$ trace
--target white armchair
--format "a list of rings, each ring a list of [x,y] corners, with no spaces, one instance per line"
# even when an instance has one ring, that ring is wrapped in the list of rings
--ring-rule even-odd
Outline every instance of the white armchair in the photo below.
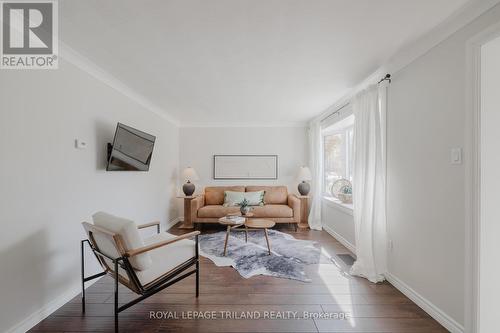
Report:
[[[107,274],[111,275],[115,280],[115,331],[118,331],[118,313],[141,301],[192,274],[196,274],[196,298],[199,294],[199,273],[198,240],[199,231],[177,236],[165,232],[160,234],[159,222],[154,222],[138,226],[132,221],[102,212],[93,215],[94,224],[83,222],[83,226],[89,238],[81,242],[82,311],[85,312],[85,282],[89,281]],[[85,278],[84,247],[85,243],[89,245],[104,271]],[[118,282],[141,296],[130,302],[118,307]],[[158,235],[142,240],[137,229],[157,226]],[[195,237],[195,241],[189,240],[190,237]]]

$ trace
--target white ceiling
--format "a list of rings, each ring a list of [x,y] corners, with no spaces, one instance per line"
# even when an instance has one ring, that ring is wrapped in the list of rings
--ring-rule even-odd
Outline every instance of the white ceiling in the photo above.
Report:
[[[467,0],[208,0],[97,0],[75,1],[66,0],[59,2],[61,40],[184,124],[288,123],[303,122],[318,114],[340,97],[351,87],[372,73],[400,48],[410,43],[437,25],[467,2]]]

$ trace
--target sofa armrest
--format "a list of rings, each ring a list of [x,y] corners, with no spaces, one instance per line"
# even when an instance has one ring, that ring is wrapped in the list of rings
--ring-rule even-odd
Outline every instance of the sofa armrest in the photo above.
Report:
[[[198,216],[197,211],[204,206],[205,206],[205,199],[204,195],[199,195],[201,196],[198,196],[194,199],[190,201],[190,205],[191,205],[190,209],[191,215],[191,219],[195,218]]]
[[[290,208],[292,208],[293,212],[293,217],[295,221],[299,222],[301,214],[300,216],[301,203],[299,198],[294,194],[289,194],[288,197],[288,201],[287,203]]]

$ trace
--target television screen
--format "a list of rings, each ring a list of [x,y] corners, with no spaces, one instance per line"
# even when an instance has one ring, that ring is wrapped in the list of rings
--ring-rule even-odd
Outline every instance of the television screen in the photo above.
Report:
[[[114,141],[109,154],[108,157],[107,171],[148,171],[155,141],[155,136],[143,132],[120,123],[118,123],[115,134]]]

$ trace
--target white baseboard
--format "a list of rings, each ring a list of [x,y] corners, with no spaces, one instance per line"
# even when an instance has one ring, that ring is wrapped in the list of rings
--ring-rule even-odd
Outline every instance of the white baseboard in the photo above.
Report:
[[[389,283],[390,283],[411,300],[452,333],[465,333],[464,326],[460,324],[428,300],[422,296],[398,278],[393,275],[389,273],[384,274]]]
[[[51,301],[41,308],[30,315],[20,322],[16,324],[9,329],[7,329],[6,333],[23,333],[28,331],[40,322],[76,296],[81,292],[81,286],[82,285],[78,284],[67,291],[55,299]],[[87,282],[86,289],[96,282],[98,280]]]
[[[183,221],[183,217],[178,217],[168,221],[165,225],[165,231],[167,231],[176,224],[182,221]]]
[[[329,226],[323,225],[323,229],[333,237],[337,240],[343,245],[350,251],[354,254],[356,254],[356,247],[346,239],[342,236],[336,232],[331,228]]]

